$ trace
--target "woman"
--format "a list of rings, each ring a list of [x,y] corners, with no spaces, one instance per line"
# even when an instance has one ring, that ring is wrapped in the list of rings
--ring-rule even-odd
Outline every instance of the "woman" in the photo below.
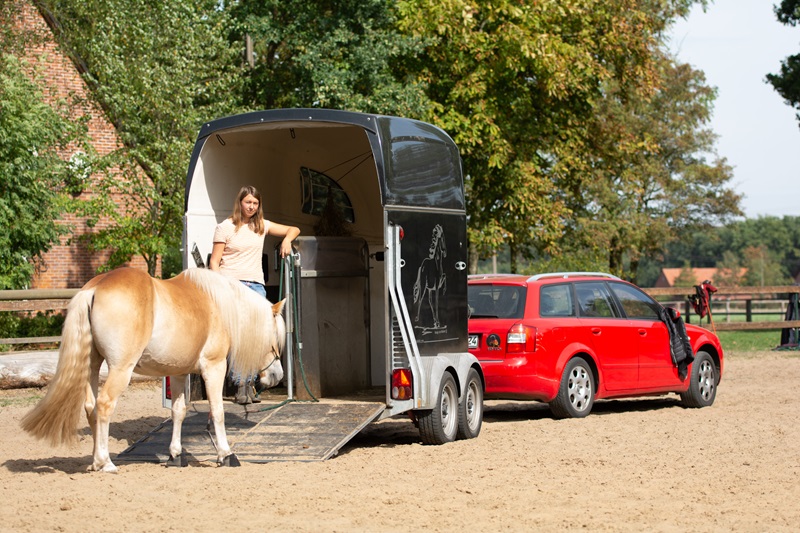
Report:
[[[262,258],[265,235],[283,237],[280,247],[281,258],[292,254],[291,242],[300,234],[299,228],[276,223],[264,219],[260,192],[253,186],[245,186],[240,189],[235,202],[232,215],[217,225],[214,236],[212,252],[209,262],[209,268],[228,277],[236,279],[266,298],[266,292],[264,274],[262,270]],[[250,379],[243,381],[234,376],[234,380],[239,387],[235,399],[237,403],[244,404],[260,401],[248,385]]]

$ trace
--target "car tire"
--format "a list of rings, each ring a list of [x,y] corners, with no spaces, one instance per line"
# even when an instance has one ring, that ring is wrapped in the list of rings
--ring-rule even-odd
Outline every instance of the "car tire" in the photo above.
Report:
[[[591,411],[593,405],[595,392],[594,377],[590,365],[583,357],[575,357],[568,362],[562,375],[557,396],[549,405],[554,418],[581,418],[587,416]]]
[[[439,445],[454,441],[458,430],[458,415],[459,399],[455,380],[450,373],[445,372],[440,383],[436,404],[433,409],[420,412],[417,417],[422,444]]]
[[[680,394],[682,404],[686,407],[693,408],[707,407],[713,404],[716,395],[717,385],[717,368],[711,356],[706,352],[702,351],[698,351],[692,364],[689,387],[686,392]]]
[[[477,371],[472,367],[468,373],[466,382],[459,405],[457,439],[469,439],[477,437],[481,430],[483,415],[483,383]]]

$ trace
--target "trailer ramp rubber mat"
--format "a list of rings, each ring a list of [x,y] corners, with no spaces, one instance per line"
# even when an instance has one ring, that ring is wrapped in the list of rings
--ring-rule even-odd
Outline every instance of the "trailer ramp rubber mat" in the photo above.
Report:
[[[383,402],[326,401],[318,402],[293,402],[277,407],[261,404],[243,406],[225,403],[225,421],[227,436],[233,451],[241,461],[259,463],[278,461],[324,461],[336,455],[340,449],[365,427],[379,417],[386,407]],[[212,430],[209,426],[207,404],[194,404],[193,409],[188,412],[182,427],[182,446],[189,462],[216,462],[216,452]],[[165,463],[168,459],[168,450],[172,432],[172,421],[168,419],[117,456],[115,460],[119,462],[148,462]]]

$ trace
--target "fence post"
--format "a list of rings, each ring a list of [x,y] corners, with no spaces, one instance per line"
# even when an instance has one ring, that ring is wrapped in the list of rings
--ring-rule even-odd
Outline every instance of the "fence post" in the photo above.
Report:
[[[745,303],[746,303],[746,322],[752,322],[752,299],[748,298]]]
[[[690,314],[691,308],[690,303],[687,299],[684,303],[685,307],[685,313],[684,311],[685,319],[685,323],[690,323]]]

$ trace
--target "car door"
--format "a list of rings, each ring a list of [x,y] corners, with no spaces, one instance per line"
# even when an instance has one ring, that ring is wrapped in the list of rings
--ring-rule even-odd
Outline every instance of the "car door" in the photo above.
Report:
[[[638,361],[636,332],[621,314],[614,303],[608,288],[603,281],[574,282],[575,297],[579,308],[579,320],[583,330],[588,331],[601,372],[601,386],[610,391],[622,391],[636,388],[638,384]]]
[[[665,324],[660,320],[658,312],[660,305],[649,296],[639,289],[631,285],[617,282],[610,282],[609,286],[618,300],[636,335],[636,342],[639,364],[639,388],[644,390],[658,388],[673,385],[678,381],[676,369],[671,360],[669,332]]]

